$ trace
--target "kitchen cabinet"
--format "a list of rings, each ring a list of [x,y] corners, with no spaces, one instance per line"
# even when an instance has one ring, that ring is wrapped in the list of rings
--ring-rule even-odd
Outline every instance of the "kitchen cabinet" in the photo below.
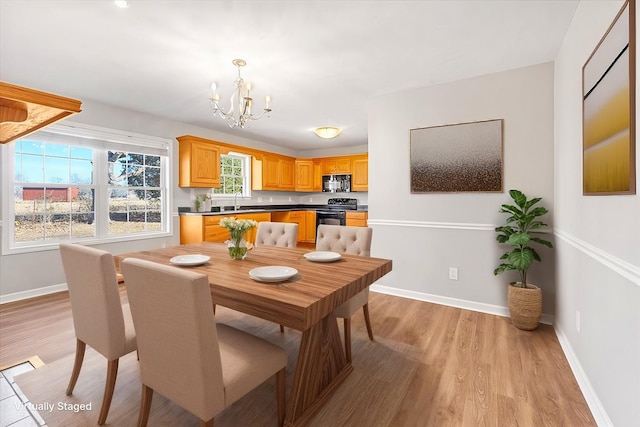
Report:
[[[305,215],[305,221],[306,221],[304,233],[302,241],[307,242],[311,242],[311,243],[315,242],[316,238],[316,211],[304,211]]]
[[[313,167],[313,191],[316,192],[321,192],[322,190],[322,165],[321,161],[317,160],[314,160]]]
[[[256,213],[238,214],[234,215],[234,211],[229,211],[228,214],[214,215],[180,215],[180,244],[200,243],[204,241],[209,242],[224,242],[230,238],[230,234],[227,229],[219,225],[222,218],[228,216],[234,216],[238,219],[252,219],[258,222],[267,221],[271,221],[271,213],[265,212]],[[257,226],[247,232],[245,236],[246,241],[254,244],[257,231]]]
[[[38,130],[75,114],[81,112],[81,101],[31,89],[6,83],[0,81],[0,143],[7,143],[28,135]]]
[[[306,227],[306,220],[305,211],[291,211],[287,212],[273,212],[271,215],[271,220],[275,222],[298,223],[298,229],[297,242],[300,242],[304,240]]]
[[[368,214],[367,212],[347,211],[346,214],[346,226],[354,226],[367,227]]]
[[[322,175],[339,174],[347,174],[351,173],[351,160],[349,156],[343,157],[329,157],[321,159],[322,167]]]
[[[220,147],[213,141],[191,136],[177,137],[179,144],[179,187],[218,188],[221,186],[220,173]]]
[[[262,155],[253,157],[252,164],[252,190],[259,190],[286,191],[291,191],[295,190],[295,158],[273,154],[264,154]]]
[[[296,159],[295,164],[295,176],[296,182],[295,187],[295,191],[306,192],[322,192],[322,162],[318,159]]]
[[[352,173],[351,188],[352,191],[368,191],[368,155],[364,154],[365,155],[359,155],[351,156],[351,169]]]
[[[309,192],[314,190],[314,161],[311,159],[295,159],[295,191],[305,192]]]

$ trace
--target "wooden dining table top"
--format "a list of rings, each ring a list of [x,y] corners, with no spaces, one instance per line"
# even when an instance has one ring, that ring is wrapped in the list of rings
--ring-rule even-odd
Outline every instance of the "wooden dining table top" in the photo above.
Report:
[[[198,254],[210,256],[210,260],[203,265],[181,268],[208,275],[214,304],[221,305],[302,331],[306,330],[321,320],[343,303],[392,270],[392,260],[343,254],[339,260],[332,262],[312,262],[303,256],[313,250],[303,248],[286,248],[270,246],[255,246],[244,260],[234,260],[230,258],[226,244],[204,242],[157,249],[127,253],[116,256],[116,265],[120,260],[130,257],[171,265],[170,258],[181,255]],[[249,271],[255,268],[266,266],[284,266],[297,269],[298,273],[288,280],[277,283],[258,282],[250,278]]]

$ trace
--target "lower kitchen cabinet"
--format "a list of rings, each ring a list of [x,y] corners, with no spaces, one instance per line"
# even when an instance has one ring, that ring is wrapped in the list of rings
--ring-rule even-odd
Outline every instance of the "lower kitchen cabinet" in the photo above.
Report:
[[[298,223],[298,231],[297,242],[309,242],[311,243],[315,242],[316,234],[315,224],[316,220],[315,211],[291,211],[287,212],[273,212],[270,219],[274,222],[279,222]]]
[[[346,211],[346,226],[356,226],[367,227],[368,213],[366,212],[356,212]]]
[[[227,229],[219,225],[222,218],[228,216],[234,216],[238,219],[252,219],[258,222],[267,221],[271,221],[271,213],[266,212],[262,213],[236,214],[229,212],[228,214],[212,215],[180,215],[180,244],[198,243],[203,241],[210,242],[224,242],[230,238],[230,234]],[[257,227],[245,233],[247,242],[254,243],[257,231]]]

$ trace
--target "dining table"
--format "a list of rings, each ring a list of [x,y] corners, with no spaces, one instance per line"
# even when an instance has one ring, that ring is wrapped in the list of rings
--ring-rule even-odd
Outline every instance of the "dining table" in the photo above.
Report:
[[[124,258],[137,258],[168,265],[185,255],[202,255],[210,260],[199,265],[176,266],[207,275],[209,280],[213,304],[222,306],[301,331],[300,343],[292,386],[289,394],[284,425],[289,427],[302,426],[308,423],[336,389],[353,370],[351,363],[347,361],[334,312],[336,308],[366,288],[392,270],[392,260],[386,259],[344,254],[333,257],[314,257],[314,251],[303,248],[288,248],[262,245],[253,247],[242,260],[231,259],[226,244],[203,242],[121,254],[116,256],[116,265]],[[292,277],[274,282],[264,282],[251,277],[250,271],[263,267],[286,267],[285,271],[298,270]]]

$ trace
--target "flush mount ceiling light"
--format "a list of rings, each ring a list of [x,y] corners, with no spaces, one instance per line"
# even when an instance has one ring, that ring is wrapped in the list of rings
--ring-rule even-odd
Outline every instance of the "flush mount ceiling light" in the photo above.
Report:
[[[319,127],[314,130],[314,133],[318,136],[324,139],[331,139],[336,137],[341,133],[341,129],[336,127],[326,126],[324,127]]]
[[[129,5],[127,0],[115,0],[114,2],[117,7],[122,8],[128,8]]]
[[[250,96],[250,92],[252,89],[252,84],[243,80],[240,73],[242,67],[246,66],[246,61],[239,59],[235,59],[231,62],[238,68],[238,75],[234,83],[235,90],[231,96],[229,109],[225,112],[219,105],[220,94],[217,91],[217,85],[214,81],[211,86],[214,95],[210,99],[215,115],[224,119],[231,128],[238,127],[243,128],[251,121],[257,120],[272,111],[269,107],[272,98],[268,94],[265,98],[265,107],[260,115],[254,116],[251,111],[253,100]]]

